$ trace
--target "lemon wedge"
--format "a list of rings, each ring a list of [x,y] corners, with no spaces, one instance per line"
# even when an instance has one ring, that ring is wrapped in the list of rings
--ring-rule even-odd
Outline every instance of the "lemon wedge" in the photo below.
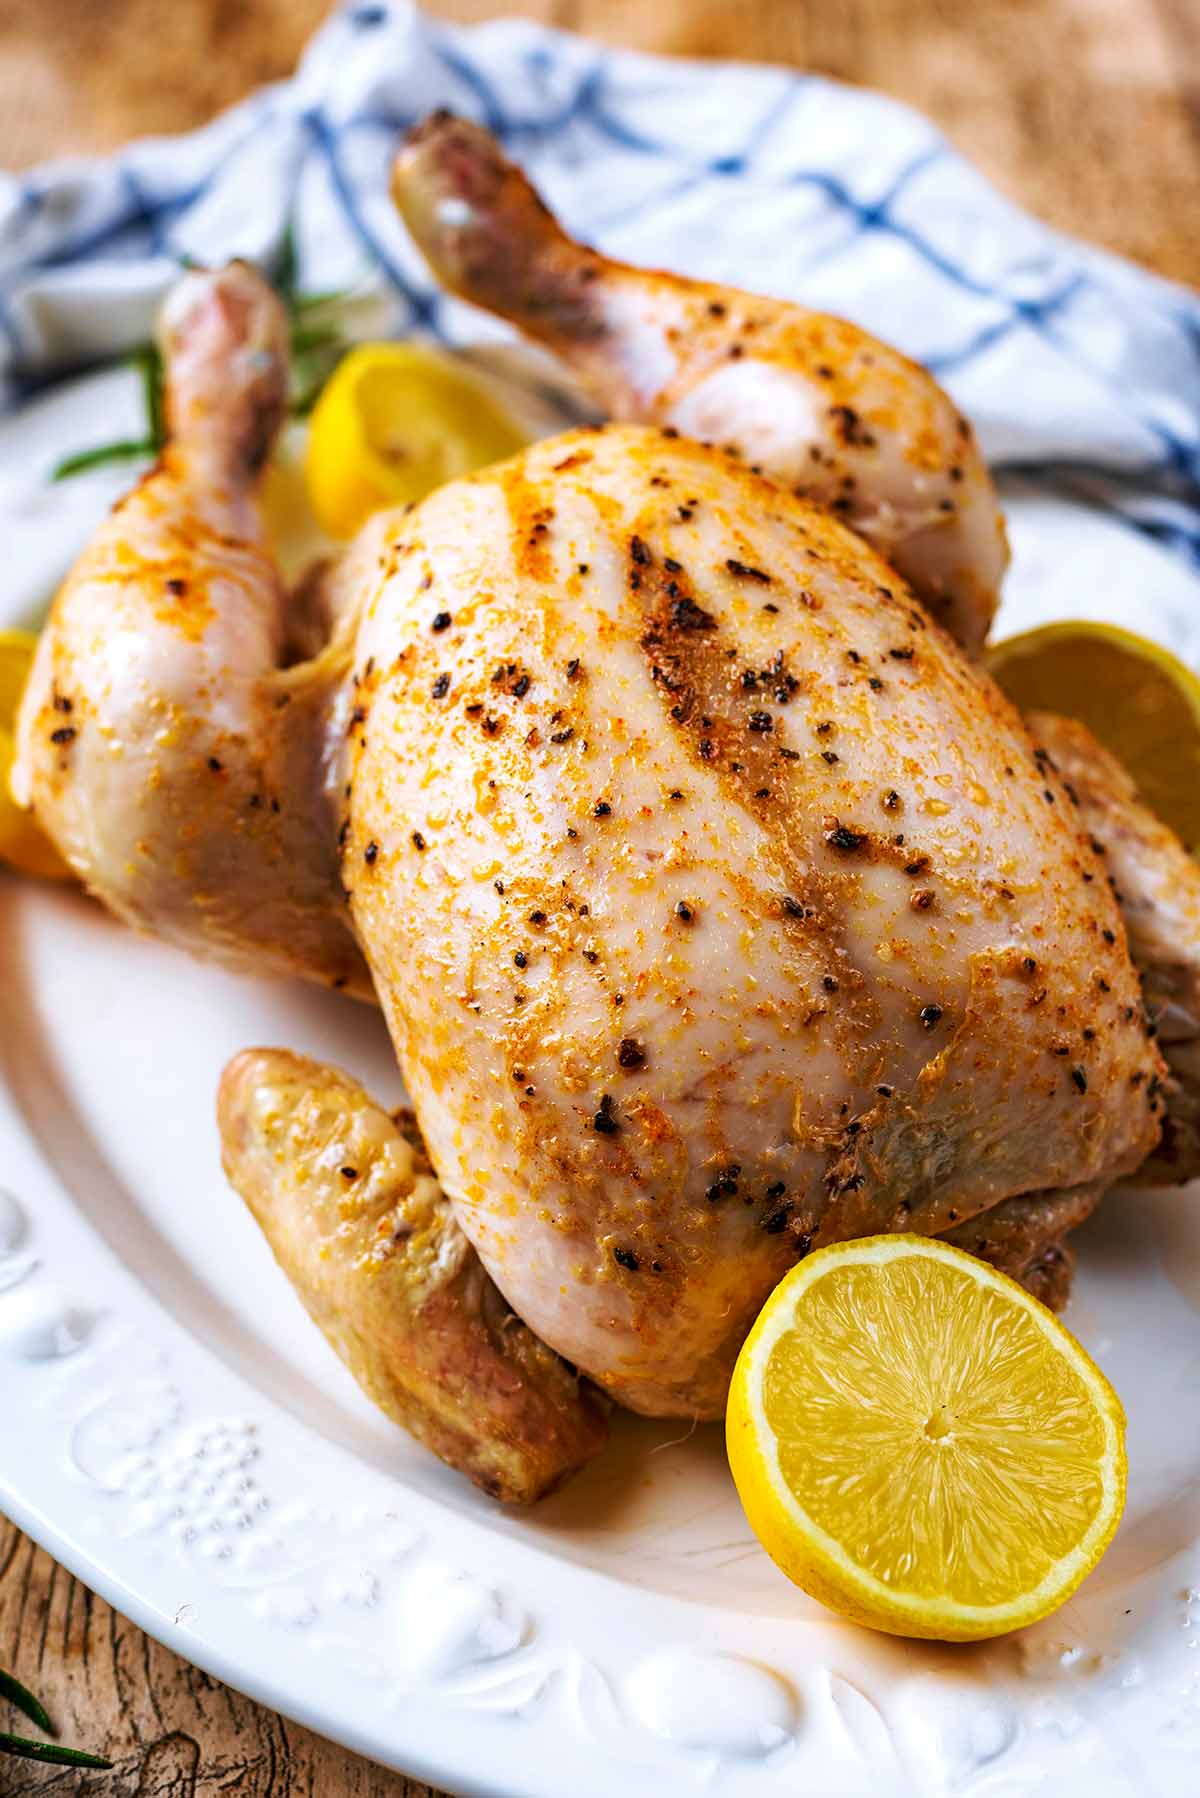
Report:
[[[16,749],[12,733],[22,691],[27,679],[37,641],[35,634],[14,630],[0,631],[0,861],[31,875],[52,879],[71,879],[71,871],[34,821],[32,815],[19,807],[10,792],[9,779]]]
[[[984,1639],[1032,1622],[1060,1606],[1096,1564],[1117,1527],[1125,1494],[1124,1418],[1119,1399],[1080,1345],[1040,1303],[993,1267],[935,1239],[890,1235],[833,1245],[799,1262],[772,1294],[740,1352],[726,1416],[729,1462],[748,1520],[771,1558],[804,1590],[847,1618],[888,1633],[946,1640]]]
[[[1146,804],[1173,829],[1193,854],[1200,846],[1200,678],[1161,645],[1114,626],[1092,621],[1063,621],[998,642],[988,652],[988,667],[1000,686],[1023,712],[1045,708],[1081,720],[1126,767]]]
[[[310,503],[322,528],[337,538],[349,537],[373,511],[396,503],[418,500],[437,486],[516,452],[528,440],[479,379],[454,357],[414,344],[363,344],[346,355],[322,391],[311,418],[305,469]]]

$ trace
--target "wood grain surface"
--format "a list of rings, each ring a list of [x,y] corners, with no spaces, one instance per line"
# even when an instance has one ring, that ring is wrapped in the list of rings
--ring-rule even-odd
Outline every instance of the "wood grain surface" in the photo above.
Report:
[[[685,55],[782,61],[883,89],[927,111],[1004,191],[1060,228],[1079,232],[1177,279],[1200,285],[1200,9],[1193,0],[918,0],[532,0],[501,8],[476,0],[442,0],[430,10],[464,21],[518,11],[619,44]],[[83,1773],[0,1758],[0,1798],[370,1798],[428,1798],[429,1788],[373,1767],[239,1696],[150,1641],[0,1518],[0,1661],[43,1696],[66,1741],[113,1757],[112,1773]],[[133,135],[186,130],[253,87],[289,72],[304,41],[329,8],[320,0],[0,0],[0,164],[16,168],[53,153],[108,149]],[[0,1708],[0,1729],[17,1722]]]

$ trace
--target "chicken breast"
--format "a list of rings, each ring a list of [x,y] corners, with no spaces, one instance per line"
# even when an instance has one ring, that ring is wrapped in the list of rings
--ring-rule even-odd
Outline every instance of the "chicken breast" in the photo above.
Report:
[[[1012,1197],[1111,1182],[1141,1162],[1159,1134],[1157,1072],[1118,908],[1063,785],[990,680],[972,668],[878,556],[825,513],[700,445],[629,425],[561,437],[373,526],[375,566],[359,623],[343,882],[436,1167],[481,1258],[520,1317],[628,1406],[653,1413],[717,1415],[743,1335],[772,1284],[810,1244],[889,1229],[942,1232]]]

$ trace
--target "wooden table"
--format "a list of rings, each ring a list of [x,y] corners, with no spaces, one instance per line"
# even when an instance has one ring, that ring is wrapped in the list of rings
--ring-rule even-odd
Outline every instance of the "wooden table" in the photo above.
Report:
[[[517,9],[610,42],[681,54],[784,61],[887,90],[925,110],[1014,198],[1064,229],[1080,231],[1177,279],[1200,282],[1200,12],[1191,0],[948,0],[531,0],[498,8],[477,0],[441,0],[431,10],[465,21]],[[145,1637],[0,1518],[0,1661],[42,1694],[68,1741],[108,1753],[118,1764],[113,1774],[87,1775],[0,1758],[0,1798],[32,1798],[45,1793],[136,1798],[428,1798],[428,1788],[375,1768],[224,1688]],[[131,135],[188,129],[254,86],[287,73],[305,39],[327,11],[327,0],[257,0],[243,7],[202,0],[0,0],[0,165],[20,166],[57,151],[111,148]]]

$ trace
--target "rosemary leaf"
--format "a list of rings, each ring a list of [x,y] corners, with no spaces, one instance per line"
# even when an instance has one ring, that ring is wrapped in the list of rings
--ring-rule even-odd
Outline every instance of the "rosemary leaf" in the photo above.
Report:
[[[165,441],[165,425],[163,401],[163,368],[161,355],[156,344],[150,342],[134,354],[141,378],[146,415],[148,435],[157,451]]]
[[[341,341],[340,331],[334,324],[323,325],[314,324],[294,327],[291,334],[291,347],[293,354],[303,354],[314,349],[331,347]]]
[[[134,440],[121,440],[69,455],[56,464],[50,475],[50,480],[56,482],[97,467],[142,456],[154,456],[160,446],[151,438]]]
[[[298,262],[293,220],[289,218],[284,230],[280,244],[274,284],[277,292],[289,307],[294,306],[296,297],[295,291],[298,272]]]
[[[111,1760],[54,1743],[44,1743],[0,1732],[0,1753],[42,1762],[102,1769],[110,1769],[114,1764]]]
[[[326,307],[339,305],[349,297],[351,290],[347,288],[339,289],[307,292],[296,295],[291,302],[291,311],[297,316]]]
[[[48,1735],[56,1734],[48,1713],[37,1698],[11,1674],[0,1669],[0,1699],[11,1703]]]

